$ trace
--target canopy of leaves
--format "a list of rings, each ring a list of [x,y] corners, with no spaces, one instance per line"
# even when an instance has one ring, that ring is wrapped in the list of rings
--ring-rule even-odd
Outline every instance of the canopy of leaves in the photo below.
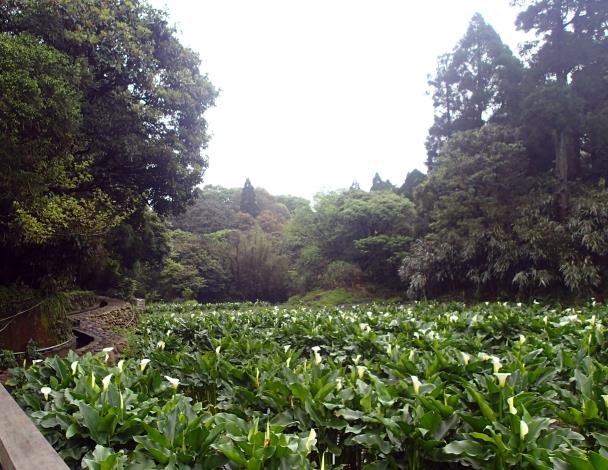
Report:
[[[84,254],[79,245],[103,244],[104,237],[130,215],[149,206],[161,215],[182,210],[192,198],[208,162],[201,152],[208,140],[203,112],[215,103],[216,90],[199,70],[200,62],[197,55],[180,44],[164,13],[151,7],[145,0],[92,2],[61,0],[9,0],[0,4],[0,127],[0,174],[0,257],[43,250],[55,259],[56,271],[63,276],[71,267],[61,252],[66,249],[75,260]],[[14,264],[8,276],[13,280],[25,280],[36,260],[27,256]],[[54,275],[46,267],[36,270],[42,275]]]
[[[397,268],[391,263],[398,262],[399,256],[406,248],[409,237],[413,235],[416,218],[413,202],[392,192],[386,191],[367,192],[353,189],[344,192],[336,192],[320,195],[315,202],[315,210],[303,209],[297,211],[286,227],[285,239],[288,247],[294,257],[298,276],[306,280],[304,288],[310,288],[318,285],[328,264],[338,261],[353,263],[359,266],[368,281],[392,283],[396,278]]]
[[[430,82],[435,112],[434,125],[430,128],[427,140],[428,164],[431,169],[434,159],[445,140],[455,132],[478,128],[490,120],[503,121],[516,112],[517,99],[522,78],[522,66],[492,27],[486,23],[481,15],[476,14],[472,19],[465,35],[451,53],[443,55],[439,58],[437,72]]]

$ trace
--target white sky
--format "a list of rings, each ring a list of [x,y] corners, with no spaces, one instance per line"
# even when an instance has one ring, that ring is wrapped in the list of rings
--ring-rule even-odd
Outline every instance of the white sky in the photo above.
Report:
[[[480,12],[515,52],[525,36],[515,30],[514,23],[518,10],[509,6],[509,0],[261,0],[152,0],[154,5],[169,10],[171,20],[180,28],[182,43],[200,53],[202,69],[221,92],[215,107],[206,114],[212,139],[206,152],[211,162],[203,183],[240,188],[248,176],[256,187],[263,187],[273,194],[293,194],[311,199],[317,191],[349,187],[355,179],[367,190],[375,172],[399,186],[408,172],[415,168],[426,171],[424,141],[433,116],[431,99],[427,94],[427,75],[434,73],[437,56],[452,49],[465,32],[474,12]]]

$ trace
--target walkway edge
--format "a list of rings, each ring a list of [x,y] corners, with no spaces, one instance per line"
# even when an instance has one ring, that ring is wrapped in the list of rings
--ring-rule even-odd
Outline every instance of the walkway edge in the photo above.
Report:
[[[5,388],[0,383],[0,467],[4,470],[68,470],[68,467],[37,428],[31,420],[19,406]]]

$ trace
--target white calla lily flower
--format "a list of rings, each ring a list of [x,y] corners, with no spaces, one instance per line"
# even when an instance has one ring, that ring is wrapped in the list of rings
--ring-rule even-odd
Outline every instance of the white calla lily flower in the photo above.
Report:
[[[143,373],[146,367],[151,361],[151,360],[147,358],[144,358],[139,361],[141,373],[142,371]]]
[[[419,395],[420,391],[420,387],[422,384],[418,378],[417,376],[411,376],[414,392],[417,395]]]
[[[103,351],[105,354],[104,362],[107,362],[109,358],[109,353],[113,351],[115,349],[112,347],[107,347],[102,349],[102,353]]]
[[[462,359],[465,366],[466,366],[469,364],[471,357],[470,355],[465,352],[461,352]]]
[[[117,366],[120,372],[121,371],[122,373],[124,365],[125,361],[126,360],[122,359],[118,361]]]
[[[495,356],[492,356],[491,359],[493,366],[493,370],[494,374],[498,373],[502,367],[502,365],[499,358]]]
[[[113,374],[108,374],[102,379],[103,389],[104,392],[107,391],[112,378]]]
[[[177,389],[180,383],[178,379],[177,378],[173,378],[168,376],[164,376],[164,377],[171,385],[174,390],[178,390]]]
[[[316,438],[316,431],[313,429],[311,429],[309,433],[309,435],[306,442],[306,451],[309,452],[311,451],[313,442]]]
[[[50,387],[46,386],[40,389],[40,391],[43,395],[45,400],[48,400],[48,397],[52,390]]]
[[[509,406],[509,412],[514,415],[517,415],[517,410],[514,405],[514,397],[509,397],[507,400],[507,402]]]
[[[483,361],[486,361],[491,359],[491,356],[484,352],[479,352],[478,355],[479,359]]]
[[[504,388],[506,384],[506,381],[511,374],[512,373],[495,373],[493,374],[497,377],[499,385],[502,388]]]
[[[322,356],[317,352],[314,353],[315,358],[314,360],[316,365],[319,365],[322,361]]]
[[[71,366],[72,375],[76,375],[78,367],[78,362],[77,360],[72,362],[70,368]]]
[[[527,423],[522,419],[520,422],[520,439],[523,440],[524,440],[529,431],[529,429]]]

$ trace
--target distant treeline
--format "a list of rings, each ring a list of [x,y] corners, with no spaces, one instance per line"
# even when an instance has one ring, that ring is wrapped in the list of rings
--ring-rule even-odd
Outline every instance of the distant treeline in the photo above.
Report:
[[[608,64],[608,4],[604,1],[520,0],[516,28],[537,34],[516,56],[479,14],[474,16],[464,36],[451,52],[442,55],[429,82],[436,116],[427,138],[427,174],[414,169],[399,188],[375,174],[369,192],[358,187],[318,195],[312,205],[298,197],[274,196],[246,181],[244,188],[198,188],[208,161],[201,153],[208,140],[203,112],[214,104],[216,91],[199,68],[199,58],[180,44],[164,13],[139,0],[96,3],[70,0],[10,0],[0,4],[0,256],[5,264],[0,282],[53,290],[76,286],[114,293],[169,299],[284,301],[290,294],[340,287],[356,289],[380,288],[417,298],[455,295],[480,298],[549,296],[569,297],[601,295],[608,290]]]

